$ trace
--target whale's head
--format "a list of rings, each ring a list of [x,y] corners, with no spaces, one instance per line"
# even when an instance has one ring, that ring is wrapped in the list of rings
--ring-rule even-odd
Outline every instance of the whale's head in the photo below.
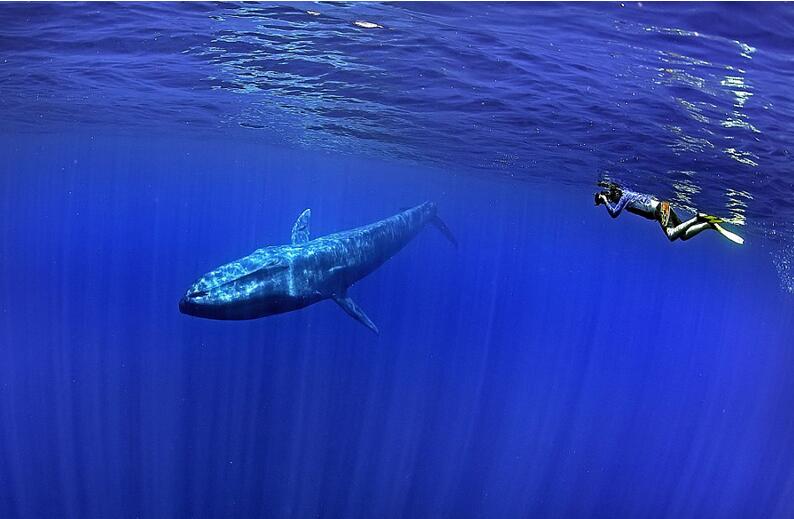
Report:
[[[206,274],[193,283],[179,303],[179,308],[182,313],[198,317],[226,320],[249,319],[285,312],[296,308],[297,303],[291,293],[290,265],[289,258],[280,253],[280,247],[269,247],[258,251],[248,257],[222,266]]]

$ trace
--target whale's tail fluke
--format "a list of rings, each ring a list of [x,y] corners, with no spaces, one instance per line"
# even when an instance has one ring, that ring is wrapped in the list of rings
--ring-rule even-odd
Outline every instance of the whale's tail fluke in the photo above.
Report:
[[[458,248],[458,242],[457,240],[447,225],[442,221],[438,215],[434,215],[430,222],[453,244],[456,249]]]
[[[433,202],[428,201],[414,208],[406,207],[401,208],[402,211],[419,210],[425,211],[425,215],[429,213],[430,218],[426,221],[436,227],[453,245],[457,250],[458,246],[458,242],[454,235],[449,228],[440,218],[437,214],[437,205]]]

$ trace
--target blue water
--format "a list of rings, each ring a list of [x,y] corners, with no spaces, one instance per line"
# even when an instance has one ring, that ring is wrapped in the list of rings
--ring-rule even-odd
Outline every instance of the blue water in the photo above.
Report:
[[[0,4],[0,518],[346,517],[694,517],[793,517],[794,513],[794,180],[790,169],[794,135],[794,8],[787,4],[35,4]],[[461,242],[457,251],[432,227],[349,292],[382,331],[376,336],[329,301],[276,317],[244,322],[207,321],[178,313],[177,301],[199,275],[265,245],[286,243],[295,218],[308,206],[315,237],[375,221],[429,199]],[[614,221],[592,203],[597,179],[608,178],[670,200],[684,216],[695,208],[726,217],[747,242],[737,247],[710,231],[687,242],[670,243],[654,223],[626,213]],[[369,30],[353,24],[363,19],[383,26]]]

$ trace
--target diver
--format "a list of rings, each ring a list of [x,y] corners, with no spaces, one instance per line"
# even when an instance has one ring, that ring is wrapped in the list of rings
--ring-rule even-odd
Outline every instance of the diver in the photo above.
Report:
[[[663,231],[670,241],[678,239],[685,241],[708,229],[715,230],[728,239],[739,244],[743,243],[743,239],[737,235],[724,229],[720,224],[724,220],[707,214],[698,212],[695,216],[688,220],[682,221],[672,208],[669,201],[661,201],[650,195],[629,191],[612,182],[602,182],[597,184],[605,189],[595,194],[595,205],[604,204],[611,217],[616,218],[625,209],[630,212],[659,222]]]

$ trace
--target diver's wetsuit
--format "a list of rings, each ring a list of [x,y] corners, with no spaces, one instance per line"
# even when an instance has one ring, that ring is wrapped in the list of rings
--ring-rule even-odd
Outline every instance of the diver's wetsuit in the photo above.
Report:
[[[695,217],[683,223],[676,213],[670,207],[666,225],[662,216],[662,202],[649,195],[621,189],[621,196],[617,203],[611,203],[607,196],[604,201],[608,212],[615,219],[624,208],[628,211],[659,222],[668,238],[672,241],[678,238],[687,240],[711,225],[707,222],[698,224],[699,218]]]
[[[617,203],[613,204],[607,198],[605,204],[610,215],[615,218],[621,213],[624,208],[631,212],[649,219],[657,219],[657,212],[660,202],[649,195],[639,193],[626,190],[621,190],[621,196]]]

